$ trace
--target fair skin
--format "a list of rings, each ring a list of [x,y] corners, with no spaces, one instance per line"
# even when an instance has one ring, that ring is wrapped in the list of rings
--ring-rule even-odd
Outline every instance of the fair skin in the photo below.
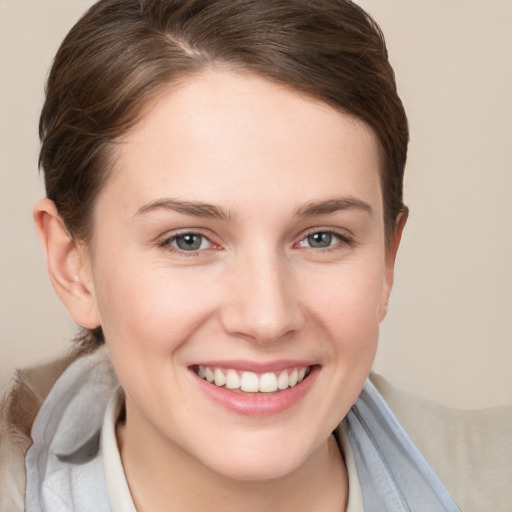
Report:
[[[386,249],[379,170],[379,155],[375,137],[363,123],[288,88],[251,75],[211,69],[165,91],[115,149],[116,166],[95,204],[95,230],[89,246],[71,241],[51,201],[43,200],[35,207],[35,221],[46,250],[52,283],[77,323],[87,328],[102,326],[116,373],[126,393],[126,422],[118,426],[117,435],[126,476],[138,511],[240,510],[245,511],[277,510],[340,511],[346,508],[348,483],[343,460],[331,434],[358,396],[375,358],[379,324],[384,317],[393,278],[393,266],[404,218]],[[285,390],[259,391],[230,390],[203,379],[199,367],[259,377],[266,373],[272,383],[284,372],[291,380]],[[293,371],[303,369],[302,381],[293,386]]]

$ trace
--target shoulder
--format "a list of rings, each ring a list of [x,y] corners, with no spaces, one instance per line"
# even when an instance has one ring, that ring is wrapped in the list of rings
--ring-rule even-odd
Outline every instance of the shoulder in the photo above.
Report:
[[[70,355],[40,366],[36,366],[22,370],[16,372],[9,390],[0,402],[0,510],[24,511],[25,476],[25,455],[31,443],[30,433],[32,425],[41,405],[57,379],[67,367],[78,356]]]
[[[466,512],[489,510],[496,512],[512,510],[512,492],[510,485],[512,478],[512,406],[473,410],[462,410],[441,405],[395,387],[382,377],[373,373],[370,378],[393,412],[461,508]]]

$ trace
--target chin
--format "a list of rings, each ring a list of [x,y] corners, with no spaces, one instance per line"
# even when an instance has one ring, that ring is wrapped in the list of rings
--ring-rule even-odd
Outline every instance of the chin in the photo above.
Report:
[[[257,443],[252,435],[248,440],[242,444],[234,442],[229,442],[223,450],[218,443],[218,449],[210,450],[207,457],[203,457],[203,463],[216,473],[232,480],[245,481],[264,481],[277,479],[285,477],[296,471],[308,458],[313,450],[305,450],[306,442],[289,443],[290,439],[282,436],[272,442],[260,440]]]
[[[237,481],[250,482],[261,482],[283,478],[295,472],[301,466],[301,461],[271,461],[237,460],[229,464],[224,464],[220,465],[216,468],[212,468],[217,473],[226,478]]]

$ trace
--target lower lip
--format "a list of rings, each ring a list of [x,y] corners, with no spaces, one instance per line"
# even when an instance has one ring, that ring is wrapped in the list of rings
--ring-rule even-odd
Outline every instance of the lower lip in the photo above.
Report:
[[[302,381],[293,387],[273,393],[250,393],[236,392],[223,387],[218,387],[201,378],[194,372],[192,372],[199,386],[209,399],[219,404],[229,410],[243,416],[258,416],[262,417],[278,414],[287,410],[300,402],[308,392],[320,370],[319,366],[313,366],[308,376]]]

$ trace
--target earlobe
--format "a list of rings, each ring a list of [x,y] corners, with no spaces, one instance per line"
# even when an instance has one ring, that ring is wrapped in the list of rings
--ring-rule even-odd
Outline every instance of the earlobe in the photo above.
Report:
[[[80,245],[71,238],[53,202],[45,198],[37,203],[33,212],[35,225],[45,254],[48,272],[53,286],[57,294],[68,310],[74,321],[82,327],[90,329],[96,328],[101,324],[97,307],[90,261],[84,246]]]
[[[385,279],[382,298],[379,313],[379,323],[383,320],[387,314],[388,302],[394,279],[394,269],[396,257],[404,228],[408,218],[408,209],[404,206],[396,219],[394,233],[386,252],[385,271]]]

